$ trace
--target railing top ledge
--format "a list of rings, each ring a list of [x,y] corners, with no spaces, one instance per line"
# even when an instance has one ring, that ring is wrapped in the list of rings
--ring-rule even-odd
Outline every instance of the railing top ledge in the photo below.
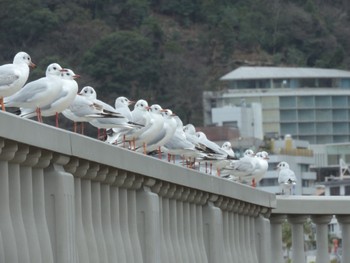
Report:
[[[272,214],[281,214],[288,215],[293,214],[316,215],[326,215],[324,214],[333,215],[350,215],[350,196],[277,196],[277,208],[272,210]]]
[[[271,208],[276,207],[276,199],[275,195],[267,192],[252,188],[248,186],[221,179],[215,176],[204,174],[197,171],[176,165],[151,157],[108,144],[102,142],[92,138],[40,123],[22,118],[10,113],[0,111],[0,120],[1,126],[0,133],[0,137],[11,140],[30,145],[57,153],[75,157],[98,163],[153,178],[199,190],[236,199],[253,204]]]

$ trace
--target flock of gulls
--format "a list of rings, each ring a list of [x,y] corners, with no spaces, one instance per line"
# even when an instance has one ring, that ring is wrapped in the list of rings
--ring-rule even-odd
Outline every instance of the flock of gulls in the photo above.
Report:
[[[149,105],[147,101],[143,99],[132,101],[125,97],[117,97],[114,107],[98,99],[95,89],[88,85],[78,92],[78,85],[75,79],[80,77],[70,69],[63,68],[57,63],[53,63],[48,66],[44,77],[27,83],[31,67],[36,67],[28,53],[20,52],[15,55],[13,63],[0,65],[0,100],[1,108],[4,112],[7,107],[15,107],[19,109],[18,113],[21,117],[28,118],[36,117],[39,122],[43,122],[42,117],[56,116],[56,124],[58,128],[58,116],[60,112],[66,117],[74,122],[74,131],[77,132],[77,123],[81,124],[81,130],[83,134],[83,124],[87,122],[99,130],[105,131],[103,137],[105,142],[121,147],[151,155],[166,156],[169,162],[177,160],[183,165],[222,177],[226,179],[248,184],[254,187],[263,177],[268,169],[268,161],[269,157],[266,151],[255,153],[250,149],[246,150],[243,157],[237,159],[232,148],[231,143],[227,141],[221,146],[209,140],[203,132],[199,131],[191,124],[184,125],[180,118],[169,109],[164,109],[158,104]],[[278,173],[278,181],[281,186],[282,194],[291,194],[292,188],[296,183],[296,178],[294,173],[286,162],[282,162],[277,165]],[[128,107],[134,104],[133,111]]]

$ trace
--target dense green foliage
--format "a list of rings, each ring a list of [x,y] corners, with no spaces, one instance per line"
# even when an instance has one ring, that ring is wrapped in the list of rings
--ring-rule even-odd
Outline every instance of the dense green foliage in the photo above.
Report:
[[[219,77],[245,62],[251,65],[285,65],[336,68],[350,68],[350,34],[349,5],[347,0],[221,0],[74,0],[70,1],[44,0],[1,0],[0,5],[0,62],[4,63],[12,60],[14,54],[20,50],[27,51],[39,67],[31,73],[31,78],[36,78],[42,75],[47,65],[52,62],[57,62],[81,75],[80,87],[87,85],[94,86],[100,97],[112,104],[117,96],[124,95],[134,100],[144,98],[151,104],[156,102],[170,108],[182,118],[184,122],[192,122],[200,126],[202,117],[201,100],[201,91],[220,87],[217,81]]]

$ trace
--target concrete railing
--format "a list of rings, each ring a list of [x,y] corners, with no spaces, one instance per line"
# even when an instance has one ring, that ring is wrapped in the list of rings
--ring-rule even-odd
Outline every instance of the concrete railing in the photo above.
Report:
[[[275,195],[189,169],[101,142],[93,139],[32,121],[23,119],[8,113],[0,112],[0,262],[33,262],[38,263],[63,262],[125,262],[129,263],[182,262],[218,262],[271,263],[270,243],[265,241],[270,238],[270,225],[269,218],[272,208],[276,207]]]
[[[270,218],[271,226],[271,234],[272,262],[277,263],[284,263],[282,240],[282,224],[287,221],[291,224],[292,240],[292,262],[302,263],[306,262],[306,256],[304,242],[304,223],[309,219],[316,227],[316,263],[330,263],[329,246],[328,225],[334,215],[341,225],[342,237],[342,263],[350,262],[350,201],[350,197],[346,196],[277,196],[277,208],[273,210]]]

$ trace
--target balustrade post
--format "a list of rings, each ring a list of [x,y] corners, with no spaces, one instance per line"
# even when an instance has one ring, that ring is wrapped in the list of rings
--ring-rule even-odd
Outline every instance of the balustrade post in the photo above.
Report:
[[[117,174],[117,170],[115,169],[105,167],[104,169],[100,169],[100,173],[105,172],[107,176],[99,176],[100,179],[105,178],[101,182],[101,217],[102,227],[104,234],[108,256],[109,262],[116,262],[117,257],[117,253],[116,244],[113,236],[112,225],[113,224],[111,218],[111,185],[115,182]]]
[[[241,211],[241,201],[236,200],[233,206],[233,222],[234,242],[236,249],[235,251],[237,254],[235,263],[244,263],[243,248],[242,249],[243,245],[240,236],[240,230],[241,226],[240,225],[239,214]]]
[[[350,262],[350,219],[350,215],[338,215],[336,216],[338,221],[341,225],[342,237],[342,261],[340,262]]]
[[[122,187],[125,187],[127,190],[127,205],[128,209],[127,210],[129,215],[128,217],[129,235],[130,235],[133,252],[134,262],[137,263],[143,263],[142,253],[137,225],[137,201],[136,194],[137,190],[141,188],[143,181],[143,177],[137,174],[129,173]]]
[[[33,165],[32,173],[33,191],[33,199],[34,213],[39,239],[41,249],[42,257],[42,261],[45,263],[54,263],[53,254],[53,248],[51,243],[49,231],[46,217],[45,206],[45,196],[44,173],[44,168],[48,167],[53,156],[52,152],[43,150],[35,149],[40,152],[40,156],[36,164]]]
[[[2,240],[2,247],[0,247],[0,251],[4,252],[2,258],[4,258],[4,262],[11,262],[15,263],[19,262],[18,255],[20,247],[17,247],[14,229],[12,222],[10,211],[9,177],[8,162],[9,160],[13,159],[14,155],[17,150],[17,145],[13,143],[9,144],[0,138],[0,232]]]
[[[23,218],[28,240],[30,259],[31,257],[31,262],[43,262],[41,256],[41,251],[38,233],[37,228],[35,221],[34,210],[33,195],[33,178],[32,174],[33,166],[38,163],[41,154],[40,151],[32,147],[30,151],[26,156],[25,161],[21,164],[20,169],[21,193],[21,199]],[[29,150],[29,146],[23,146],[26,148]]]
[[[157,182],[153,179],[150,178],[145,180],[143,187],[140,191],[138,191],[136,196],[138,205],[138,227],[140,234],[140,242],[143,255],[144,263],[161,263],[160,248],[161,247],[160,240],[160,231],[159,224],[160,226],[159,213],[159,196],[153,193],[150,188]]]
[[[72,175],[64,171],[63,166],[67,164],[69,160],[69,157],[59,154],[55,154],[49,167],[44,170],[45,178],[45,198],[46,212],[51,242],[53,249],[54,262],[60,263],[77,262],[75,228],[75,216],[74,193],[74,180]]]
[[[29,249],[31,245],[29,243],[31,239],[28,236],[27,230],[24,223],[24,218],[22,206],[21,196],[22,194],[21,187],[20,164],[25,160],[27,155],[29,151],[29,147],[12,142],[13,146],[16,147],[16,151],[12,159],[8,164],[9,180],[9,194],[10,208],[11,218],[15,236],[17,247],[22,249],[18,249],[18,260],[23,263],[30,262],[35,259],[37,252]],[[34,258],[31,256],[34,255]]]
[[[288,215],[288,220],[291,224],[292,234],[292,254],[293,262],[300,263],[301,263],[305,262],[306,256],[305,258],[304,239],[304,228],[303,230],[304,225],[303,225],[306,221],[307,220],[307,216],[303,215]]]
[[[94,178],[92,190],[92,204],[95,209],[96,210],[92,212],[96,215],[94,220],[100,229],[101,235],[105,244],[106,252],[107,259],[109,263],[115,262],[116,257],[116,251],[114,241],[112,234],[110,206],[110,188],[109,184],[114,182],[116,176],[108,176],[109,172],[109,168],[106,166],[101,166],[97,174],[96,178]]]
[[[328,237],[328,224],[332,218],[332,215],[313,215],[311,217],[312,221],[316,224],[316,242],[317,250],[316,259],[317,263],[329,263],[329,258]]]
[[[101,171],[101,165],[97,163],[90,163],[90,169],[92,170],[90,178],[91,182],[91,199],[92,217],[92,221],[94,229],[97,244],[99,255],[99,262],[103,263],[104,262],[108,263],[108,255],[107,248],[102,225],[101,208],[101,186],[100,181],[104,180],[106,176],[106,171]],[[89,175],[89,170],[88,173]]]
[[[259,263],[267,263],[274,262],[276,261],[272,261],[271,253],[271,242],[266,242],[266,240],[270,240],[271,230],[270,220],[263,215],[264,214],[259,214],[259,216],[255,219],[256,223],[257,237],[257,255],[259,259]],[[278,263],[278,261],[275,262]]]
[[[282,225],[286,220],[287,217],[284,215],[276,214],[272,214],[270,218],[271,230],[271,246],[272,262],[277,263],[284,263],[283,255],[283,251],[282,230]]]
[[[127,254],[125,241],[123,238],[122,231],[121,218],[121,214],[127,212],[121,209],[120,200],[119,188],[124,182],[126,178],[126,172],[117,169],[117,174],[116,179],[112,186],[110,190],[111,192],[111,219],[113,223],[112,226],[113,235],[116,246],[117,252],[117,263],[128,263],[131,261],[127,258]]]
[[[171,223],[172,219],[170,215],[171,215],[170,199],[173,197],[176,189],[176,185],[168,184],[166,193],[165,191],[162,198],[163,218],[163,226],[165,237],[165,241],[168,247],[168,261],[169,263],[174,262],[174,263],[179,262],[178,256],[175,250],[177,249],[175,247],[176,241],[171,233]]]
[[[183,226],[184,242],[184,243],[187,248],[187,250],[189,258],[189,262],[194,263],[192,262],[196,262],[195,252],[193,246],[192,242],[190,228],[191,230],[190,221],[191,221],[190,216],[190,205],[188,202],[191,192],[192,191],[188,188],[184,188],[184,190],[182,193],[181,200],[180,198],[181,203],[183,219],[182,226]]]
[[[207,263],[208,261],[207,257],[204,243],[203,230],[203,219],[202,208],[205,203],[206,205],[209,195],[201,191],[197,191],[197,194],[194,200],[194,209],[196,212],[196,222],[194,226],[195,229],[196,227],[196,233],[198,242],[198,246],[200,257],[200,262],[203,263]]]
[[[76,231],[77,253],[79,262],[83,262],[90,263],[90,254],[98,255],[96,241],[94,247],[88,246],[88,242],[90,245],[96,239],[85,234],[83,221],[82,200],[81,177],[85,176],[86,172],[88,168],[88,162],[81,163],[78,158],[71,158],[68,164],[65,165],[65,170],[69,173],[73,174],[74,178],[75,212],[75,223]]]
[[[235,228],[235,223],[236,225],[235,219],[235,215],[234,217],[235,211],[235,206],[237,202],[237,201],[233,199],[229,199],[228,205],[227,206],[227,210],[229,226],[228,231],[227,229],[228,234],[229,250],[230,248],[232,258],[232,262],[236,263],[239,262],[239,253],[237,247],[236,235]]]
[[[185,262],[184,258],[181,241],[180,241],[178,225],[178,216],[177,201],[181,196],[182,190],[183,192],[183,187],[181,187],[177,185],[173,185],[174,189],[175,188],[171,198],[169,200],[170,220],[170,232],[173,242],[175,255],[176,257],[176,262]]]
[[[218,200],[219,196],[215,195],[210,195],[207,205],[203,208],[204,223],[204,227],[207,231],[204,232],[205,236],[204,236],[206,241],[207,247],[208,262],[222,262],[223,256],[223,244],[222,246],[223,239],[222,222],[223,220],[222,215],[222,211],[213,204]]]

